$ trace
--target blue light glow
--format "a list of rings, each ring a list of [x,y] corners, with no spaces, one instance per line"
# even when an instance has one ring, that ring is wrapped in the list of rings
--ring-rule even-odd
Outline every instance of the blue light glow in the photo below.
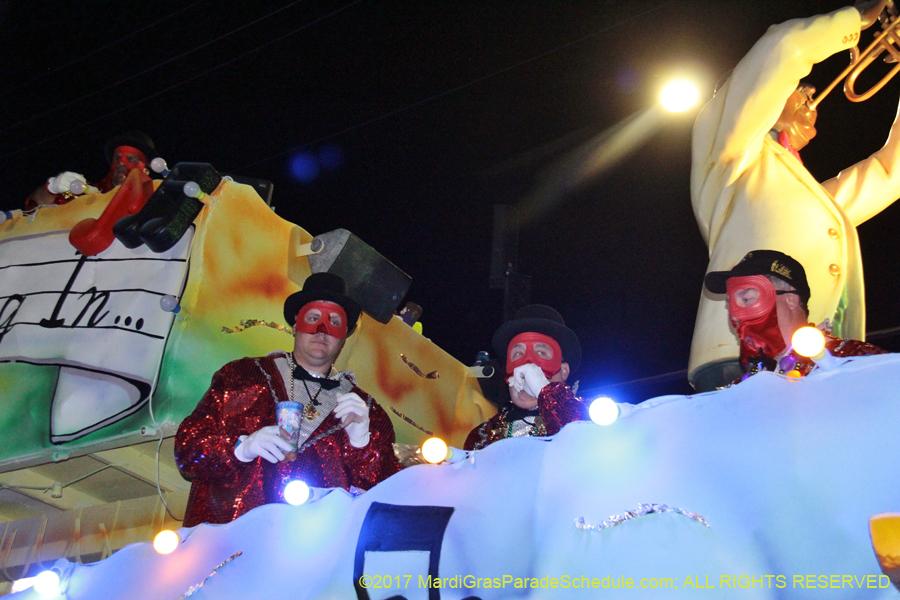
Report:
[[[290,163],[290,173],[297,180],[308,183],[313,181],[318,175],[320,170],[320,166],[316,157],[308,152],[303,152],[292,157]]]

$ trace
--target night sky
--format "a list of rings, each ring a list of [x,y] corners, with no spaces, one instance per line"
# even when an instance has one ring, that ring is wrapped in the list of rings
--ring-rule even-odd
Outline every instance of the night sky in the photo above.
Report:
[[[0,0],[0,200],[0,209],[18,208],[32,189],[60,170],[75,170],[96,181],[106,172],[101,149],[106,137],[132,128],[146,131],[170,166],[180,161],[210,162],[219,170],[273,181],[276,213],[315,235],[345,227],[414,278],[407,299],[422,305],[425,335],[467,365],[484,349],[503,318],[503,291],[490,288],[489,272],[494,204],[518,205],[555,182],[564,182],[519,232],[518,273],[531,276],[531,301],[555,306],[581,339],[585,358],[577,375],[583,392],[608,391],[618,399],[638,401],[664,393],[690,393],[684,374],[707,255],[691,210],[689,188],[691,125],[698,109],[664,118],[649,137],[608,169],[576,184],[568,158],[651,110],[661,84],[672,75],[692,75],[707,100],[717,79],[738,62],[770,24],[840,8],[843,3],[782,0],[771,2],[504,1],[360,1],[178,2]],[[819,107],[818,136],[803,153],[804,164],[822,181],[881,147],[896,111],[900,83],[894,81],[870,102],[853,106],[837,90]],[[898,203],[859,228],[867,286],[869,332],[900,326]],[[821,90],[850,59],[844,52],[817,66],[809,80]],[[657,375],[655,382],[612,386]],[[876,341],[900,351],[896,338]]]

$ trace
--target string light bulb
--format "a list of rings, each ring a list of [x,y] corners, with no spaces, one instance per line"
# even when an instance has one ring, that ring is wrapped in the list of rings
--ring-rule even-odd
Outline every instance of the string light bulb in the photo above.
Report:
[[[442,462],[447,458],[448,452],[448,448],[445,442],[439,438],[433,437],[425,441],[422,446],[422,454],[425,460],[430,463],[435,464]]]
[[[161,157],[157,157],[150,161],[150,168],[156,173],[163,175],[164,177],[168,175],[170,171],[169,170],[166,161]]]
[[[792,336],[792,344],[793,348],[798,354],[815,359],[820,358],[824,351],[825,343],[824,335],[817,329],[811,326],[806,326],[798,329]]]
[[[806,326],[797,330],[792,337],[792,344],[793,348],[797,353],[810,358],[816,363],[817,367],[823,370],[827,370],[832,368],[838,364],[837,360],[825,346],[825,338],[821,331],[814,327],[810,326]]]
[[[202,199],[205,195],[205,194],[197,183],[193,181],[189,181],[184,184],[183,189],[184,194],[189,197],[197,199]]]
[[[60,578],[58,573],[55,570],[51,569],[39,573],[34,579],[33,589],[43,596],[49,597],[57,595],[59,591]]]
[[[163,530],[155,536],[153,543],[154,549],[160,554],[169,554],[177,548],[181,541],[180,535],[176,532],[171,530]]]
[[[285,501],[289,504],[296,506],[304,504],[309,498],[311,494],[311,491],[308,485],[302,480],[293,480],[286,485],[284,489],[284,495]]]
[[[605,396],[600,396],[593,401],[589,408],[589,415],[592,421],[597,424],[603,426],[609,425],[616,421],[620,415],[620,411],[617,403],[610,398]]]
[[[178,300],[175,296],[171,295],[164,295],[160,297],[160,308],[164,311],[174,313],[180,312],[181,308]]]
[[[68,189],[74,194],[78,195],[82,195],[86,188],[86,184],[82,181],[77,179],[73,180]]]

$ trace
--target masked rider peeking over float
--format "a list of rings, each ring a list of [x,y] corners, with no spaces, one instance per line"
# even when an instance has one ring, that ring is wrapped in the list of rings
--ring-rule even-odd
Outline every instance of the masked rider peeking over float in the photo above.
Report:
[[[565,383],[568,377],[577,370],[581,360],[581,348],[576,335],[565,324],[560,314],[552,308],[542,305],[530,305],[519,310],[513,319],[501,326],[493,337],[492,344],[498,356],[506,356],[505,371],[510,400],[501,406],[497,414],[471,431],[465,443],[465,450],[479,450],[494,442],[510,437],[555,435],[569,422],[588,419],[588,408]]]

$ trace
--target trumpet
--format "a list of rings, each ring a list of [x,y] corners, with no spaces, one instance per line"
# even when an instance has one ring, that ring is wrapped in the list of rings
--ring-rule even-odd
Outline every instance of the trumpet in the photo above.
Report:
[[[860,52],[858,45],[850,49],[851,55],[851,62],[831,84],[827,87],[813,100],[809,104],[810,109],[815,110],[818,104],[843,80],[845,96],[852,102],[861,102],[870,98],[877,92],[900,71],[900,50],[894,44],[900,44],[900,16],[886,10],[879,18],[883,30],[864,51]],[[890,54],[883,59],[888,63],[897,63],[882,79],[867,90],[861,93],[855,91],[856,80],[863,71],[884,52]]]

